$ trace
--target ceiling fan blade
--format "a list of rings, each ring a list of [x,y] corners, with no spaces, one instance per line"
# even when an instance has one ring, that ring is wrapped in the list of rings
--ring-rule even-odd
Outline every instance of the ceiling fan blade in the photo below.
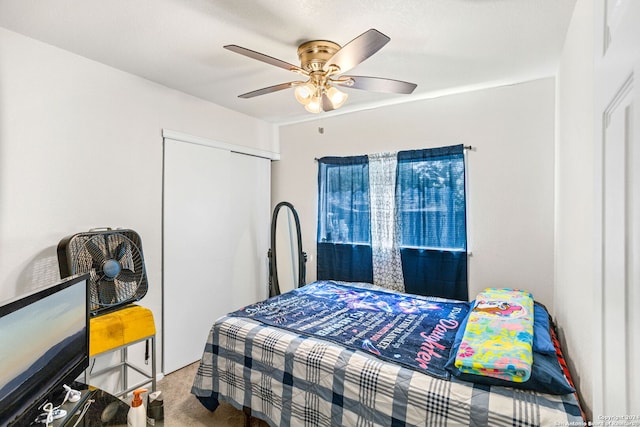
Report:
[[[333,65],[338,67],[340,73],[348,71],[374,54],[390,41],[389,37],[374,29],[370,29],[345,45],[328,60],[323,67],[323,71],[329,71]]]
[[[239,46],[235,45],[225,45],[224,48],[234,52],[266,63],[290,71],[305,75],[308,75],[308,72],[297,66],[261,53]]]
[[[267,87],[239,95],[238,97],[246,99],[278,91],[290,88],[305,83],[301,82],[295,81],[297,82],[289,82]]]
[[[391,93],[408,94],[412,93],[417,86],[417,84],[391,79],[374,77],[358,76],[340,76],[340,80],[333,80],[332,83],[338,85],[351,88],[370,91],[379,92]]]

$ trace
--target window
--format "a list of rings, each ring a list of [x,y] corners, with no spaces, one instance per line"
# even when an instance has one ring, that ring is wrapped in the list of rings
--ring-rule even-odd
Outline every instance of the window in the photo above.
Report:
[[[464,166],[464,154],[446,147],[441,149],[406,151],[398,152],[398,166],[396,188],[396,203],[401,229],[400,247],[409,247],[458,251],[466,251],[465,185]]]
[[[403,287],[407,292],[467,300],[465,171],[463,145],[432,149],[402,151],[393,156],[393,162],[397,163],[395,188],[386,188],[384,194],[373,194],[370,185],[369,156],[339,157],[326,157],[319,160],[318,247],[318,279],[327,279],[370,282],[376,283],[378,277],[374,270],[384,271],[386,267],[378,268],[380,250],[371,246],[379,232],[393,234],[401,258]],[[372,229],[371,212],[379,209],[378,204],[385,204],[395,210],[395,223],[387,226],[387,230]],[[381,253],[390,253],[386,248]],[[372,199],[376,204],[372,210]],[[372,251],[376,255],[372,261]]]
[[[318,242],[370,244],[370,219],[368,163],[366,156],[347,158],[324,158],[320,164],[319,185],[319,201],[322,214],[319,218]]]

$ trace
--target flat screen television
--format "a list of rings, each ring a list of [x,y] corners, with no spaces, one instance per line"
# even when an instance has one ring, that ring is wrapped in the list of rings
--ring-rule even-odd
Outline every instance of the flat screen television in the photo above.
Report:
[[[70,385],[89,366],[89,321],[88,274],[65,278],[56,284],[0,304],[0,426],[11,425],[29,425],[34,412],[37,416],[39,406],[54,395],[63,392],[63,384]]]

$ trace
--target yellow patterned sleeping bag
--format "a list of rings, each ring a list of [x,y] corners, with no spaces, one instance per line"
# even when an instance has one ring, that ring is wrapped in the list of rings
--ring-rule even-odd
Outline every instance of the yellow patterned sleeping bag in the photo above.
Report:
[[[532,350],[533,334],[534,304],[533,297],[529,292],[506,288],[487,288],[478,295],[468,319],[461,344],[456,355],[455,365],[461,372],[498,378],[515,382],[523,382],[529,380],[533,359]]]

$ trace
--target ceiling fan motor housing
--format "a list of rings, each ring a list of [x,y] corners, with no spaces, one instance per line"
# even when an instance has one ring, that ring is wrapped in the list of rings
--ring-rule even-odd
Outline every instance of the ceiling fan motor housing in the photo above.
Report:
[[[328,60],[337,52],[341,49],[341,46],[333,42],[324,40],[315,40],[303,43],[298,48],[297,53],[301,63],[301,68],[311,73],[318,71],[323,71],[323,67]]]

